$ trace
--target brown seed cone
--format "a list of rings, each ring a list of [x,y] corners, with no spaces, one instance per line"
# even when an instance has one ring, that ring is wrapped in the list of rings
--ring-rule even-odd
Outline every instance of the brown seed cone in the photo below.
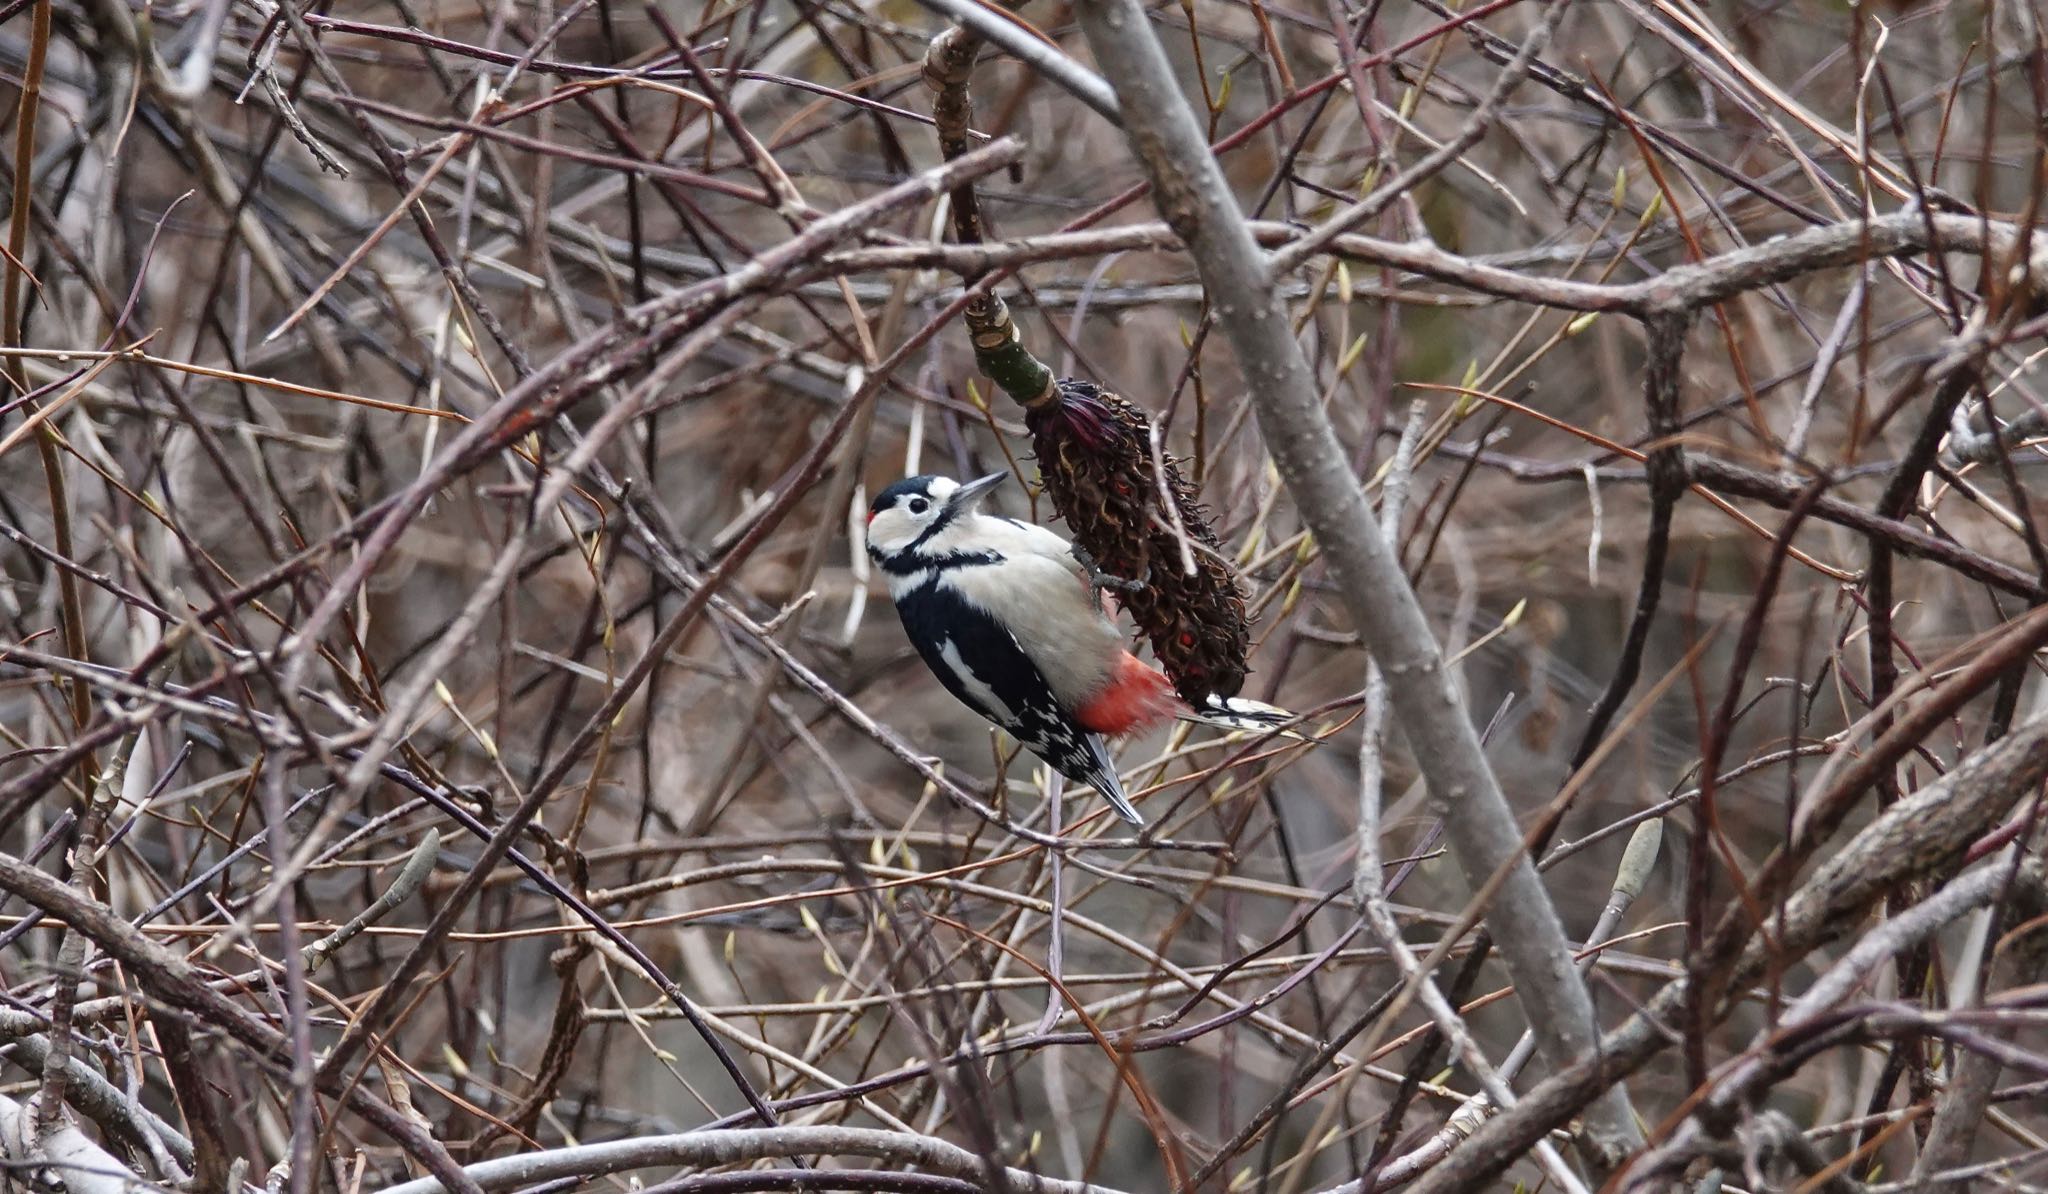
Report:
[[[1155,654],[1182,697],[1198,707],[1211,695],[1227,697],[1237,694],[1248,671],[1249,627],[1244,601],[1230,571],[1216,553],[1220,546],[1192,487],[1169,456],[1165,461],[1166,482],[1181,526],[1196,545],[1194,574],[1183,572],[1182,552],[1154,472],[1149,418],[1133,404],[1086,381],[1062,378],[1057,384],[1060,401],[1028,409],[1025,416],[1047,492],[1073,538],[1106,574],[1145,582],[1137,591],[1119,592],[1117,598],[1152,643]]]

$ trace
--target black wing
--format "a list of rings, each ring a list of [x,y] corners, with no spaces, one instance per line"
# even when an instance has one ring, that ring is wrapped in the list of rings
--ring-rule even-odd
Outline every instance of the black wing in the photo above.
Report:
[[[896,603],[905,630],[932,672],[953,695],[983,717],[1006,730],[1035,755],[1073,782],[1092,786],[1110,802],[1120,816],[1136,826],[1144,822],[1125,796],[1104,740],[1078,724],[1056,698],[1042,674],[1001,623],[936,580],[906,592]]]

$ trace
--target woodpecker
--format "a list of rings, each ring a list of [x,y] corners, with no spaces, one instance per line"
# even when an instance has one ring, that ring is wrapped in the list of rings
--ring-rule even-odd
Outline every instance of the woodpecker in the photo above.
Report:
[[[1008,476],[1001,472],[963,484],[935,474],[907,477],[878,494],[867,516],[866,551],[885,575],[906,634],[932,672],[957,699],[1019,740],[1032,753],[1070,780],[1094,787],[1124,820],[1138,827],[1145,823],[1124,792],[1104,738],[1142,732],[1175,717],[1238,729],[1271,729],[1294,715],[1262,702],[1212,696],[1202,710],[1191,709],[1178,697],[1166,675],[1131,655],[1100,597],[1099,582],[1118,585],[1083,563],[1067,540],[1045,527],[980,511],[981,500]]]

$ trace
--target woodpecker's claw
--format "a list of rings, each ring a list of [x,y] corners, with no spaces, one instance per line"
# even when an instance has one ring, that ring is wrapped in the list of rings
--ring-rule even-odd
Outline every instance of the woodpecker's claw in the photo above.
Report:
[[[1149,582],[1150,568],[1148,564],[1143,575],[1136,579],[1127,579],[1105,572],[1088,551],[1079,542],[1070,544],[1071,553],[1087,575],[1095,589],[1122,592],[1142,592]]]

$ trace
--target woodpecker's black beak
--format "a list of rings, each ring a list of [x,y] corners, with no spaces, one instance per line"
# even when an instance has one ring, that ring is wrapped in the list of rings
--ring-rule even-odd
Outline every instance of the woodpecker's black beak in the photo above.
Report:
[[[969,509],[986,494],[1008,478],[1008,472],[999,472],[960,485],[949,498],[948,507],[955,509]]]

